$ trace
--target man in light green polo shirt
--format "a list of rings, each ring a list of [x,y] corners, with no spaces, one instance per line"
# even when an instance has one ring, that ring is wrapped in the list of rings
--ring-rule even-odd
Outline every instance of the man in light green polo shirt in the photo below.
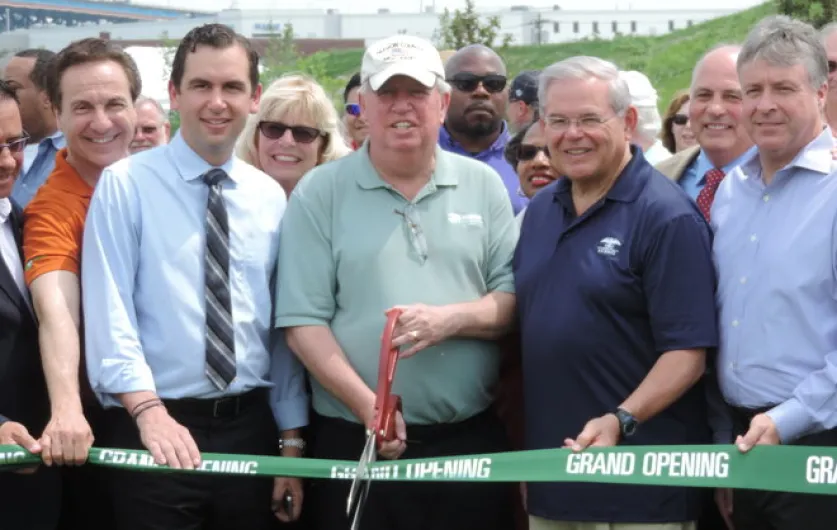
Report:
[[[311,372],[316,431],[312,454],[319,458],[357,460],[364,444],[365,426],[372,423],[381,335],[387,310],[398,305],[403,311],[394,332],[394,344],[403,346],[393,390],[403,398],[403,417],[396,417],[398,439],[385,445],[380,452],[385,458],[418,458],[503,451],[508,448],[503,428],[491,409],[502,354],[494,341],[511,327],[515,302],[511,264],[518,231],[501,178],[488,165],[439,149],[437,136],[451,97],[438,51],[424,39],[400,35],[372,44],[363,57],[360,103],[369,125],[369,139],[361,149],[343,159],[314,169],[302,179],[292,194],[284,217],[278,267],[276,328],[285,328],[288,344]],[[364,530],[411,528],[505,530],[511,526],[511,498],[508,485],[453,483],[376,483],[362,516]],[[317,529],[336,530],[349,527],[345,512],[349,484],[341,480],[320,483],[310,504]]]

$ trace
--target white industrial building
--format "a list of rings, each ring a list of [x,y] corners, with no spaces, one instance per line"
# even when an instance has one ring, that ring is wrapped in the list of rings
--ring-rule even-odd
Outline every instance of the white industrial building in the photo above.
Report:
[[[423,13],[395,13],[385,9],[369,14],[343,14],[336,10],[250,10],[228,9],[209,17],[130,23],[89,25],[74,27],[55,26],[30,28],[0,34],[0,49],[11,50],[42,47],[56,51],[77,39],[108,33],[112,39],[123,40],[157,39],[166,36],[172,39],[179,39],[195,26],[203,23],[218,22],[229,25],[249,38],[280,33],[284,24],[292,24],[296,37],[324,39],[364,39],[367,43],[399,32],[435,39],[439,29],[439,13],[428,7]],[[616,35],[659,35],[713,18],[734,13],[735,9],[614,10],[594,10],[584,11],[553,9],[537,9],[524,6],[518,6],[502,11],[481,13],[484,17],[498,16],[501,23],[500,35],[511,34],[513,44],[557,43],[590,38],[609,39]]]

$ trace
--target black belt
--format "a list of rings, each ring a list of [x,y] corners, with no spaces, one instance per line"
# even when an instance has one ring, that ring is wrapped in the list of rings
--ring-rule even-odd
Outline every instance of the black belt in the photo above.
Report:
[[[184,398],[180,399],[162,399],[164,404],[170,413],[195,417],[216,418],[235,418],[256,404],[268,404],[268,391],[264,388],[258,388],[242,394],[226,396],[213,399]]]
[[[752,418],[759,414],[765,413],[773,408],[777,405],[770,405],[768,406],[753,408],[739,407],[731,406],[729,407],[734,420],[741,424],[748,425]]]

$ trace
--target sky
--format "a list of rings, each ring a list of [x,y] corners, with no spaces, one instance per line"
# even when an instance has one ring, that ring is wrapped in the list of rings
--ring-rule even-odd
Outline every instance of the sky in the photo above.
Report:
[[[551,8],[556,4],[565,10],[591,10],[670,9],[674,3],[670,0],[511,0],[476,0],[477,10],[485,10],[507,8],[511,5],[526,5],[536,8]],[[418,12],[423,8],[434,4],[438,13],[446,7],[453,9],[461,9],[465,4],[464,0],[400,0],[396,8],[390,0],[299,0],[293,3],[301,9],[315,9],[324,10],[335,7],[344,13],[374,13],[380,8],[388,8],[393,12]],[[275,8],[284,3],[280,0],[130,0],[134,4],[140,4],[164,6],[187,9],[220,10],[230,8],[234,2],[241,9],[260,9]],[[760,0],[701,0],[699,4],[701,8],[712,9],[744,9],[762,3]],[[683,6],[697,7],[694,3]]]

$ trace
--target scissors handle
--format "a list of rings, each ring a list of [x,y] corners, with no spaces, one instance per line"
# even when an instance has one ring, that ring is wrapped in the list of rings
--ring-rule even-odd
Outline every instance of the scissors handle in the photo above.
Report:
[[[393,332],[401,311],[397,309],[393,309],[387,312],[387,320],[383,335],[379,361],[378,382],[375,407],[375,422],[373,428],[378,446],[396,438],[395,423],[396,413],[402,411],[402,404],[400,396],[392,395],[392,388],[399,352],[398,348],[392,346]]]

